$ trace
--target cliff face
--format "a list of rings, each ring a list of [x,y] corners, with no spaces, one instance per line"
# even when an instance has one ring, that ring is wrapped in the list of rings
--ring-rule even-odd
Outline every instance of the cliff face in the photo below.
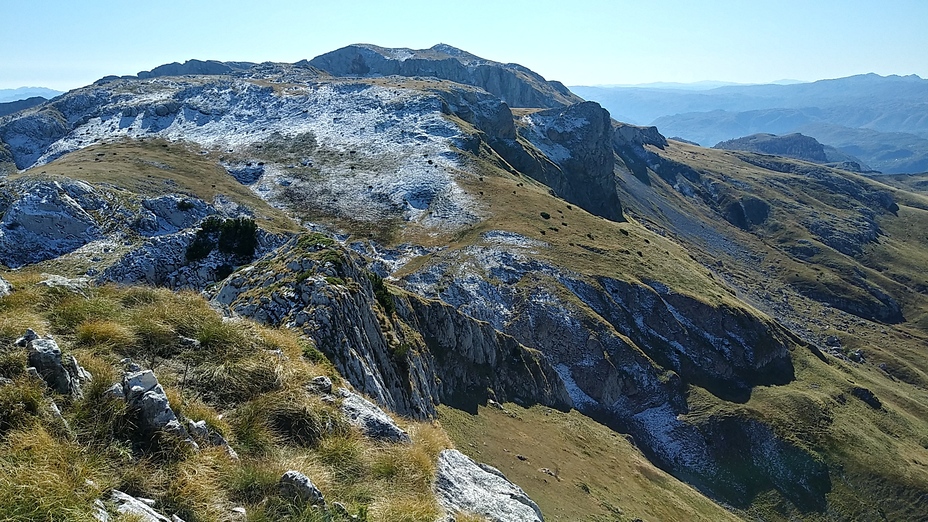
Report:
[[[472,319],[449,305],[406,294],[391,295],[385,287],[380,287],[381,295],[375,295],[374,284],[381,285],[358,265],[355,258],[329,241],[305,239],[281,248],[281,256],[262,262],[231,277],[216,290],[214,300],[234,312],[268,324],[297,328],[310,337],[354,386],[395,411],[418,418],[434,416],[436,405],[442,402],[472,407],[488,398],[530,404],[540,403],[558,408],[570,408],[572,402],[556,372],[540,354],[523,346],[510,336],[498,332],[489,324]]]
[[[426,50],[390,49],[369,45],[353,45],[318,56],[308,63],[313,66],[336,76],[383,76],[394,75],[410,77],[433,77],[479,87],[501,99],[512,107],[556,107],[583,101],[558,82],[549,82],[536,73],[515,64],[503,64],[483,59],[447,45],[440,44]]]
[[[638,445],[658,462],[730,502],[744,503],[744,496],[774,487],[790,498],[820,506],[829,487],[824,469],[809,452],[777,437],[769,428],[748,418],[688,420],[687,388],[695,384],[726,400],[744,402],[755,385],[787,384],[795,378],[789,351],[794,342],[782,328],[744,310],[708,304],[670,291],[660,283],[642,284],[601,277],[593,280],[526,256],[490,248],[472,247],[463,255],[435,263],[403,278],[408,289],[450,303],[469,315],[485,320],[527,346],[535,347],[553,364],[577,408],[633,435]],[[751,434],[736,455],[720,450],[716,442],[719,422],[735,440],[741,431]],[[756,483],[739,485],[736,476],[742,466],[752,468]]]
[[[548,159],[557,165],[560,175],[549,176],[550,169],[539,169],[541,175],[537,178],[566,200],[573,202],[593,213],[614,221],[623,221],[621,204],[618,198],[614,173],[615,160],[612,143],[613,135],[612,121],[608,112],[594,102],[582,102],[565,107],[532,113],[521,118],[521,135],[534,146],[543,152]]]
[[[615,184],[612,122],[609,113],[593,102],[585,102],[534,113],[515,119],[509,106],[495,97],[480,91],[461,88],[452,88],[436,92],[444,100],[443,110],[474,126],[478,133],[467,146],[471,152],[478,152],[480,142],[484,142],[515,170],[529,176],[547,186],[559,197],[592,213],[614,221],[623,221],[621,202],[618,198]]]

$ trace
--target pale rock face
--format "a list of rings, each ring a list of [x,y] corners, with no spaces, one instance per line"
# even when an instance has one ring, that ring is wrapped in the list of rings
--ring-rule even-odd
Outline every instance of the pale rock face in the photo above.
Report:
[[[410,436],[400,428],[396,424],[384,411],[369,401],[345,388],[341,388],[338,393],[342,398],[341,409],[350,423],[360,428],[365,435],[372,439],[400,443],[410,443]]]
[[[615,132],[613,139],[613,144],[619,147],[625,146],[634,147],[642,147],[646,145],[651,145],[663,149],[667,144],[666,138],[658,132],[657,127],[644,127],[631,125],[617,122],[613,125]]]
[[[522,117],[523,128],[521,135],[542,151],[558,167],[559,175],[545,174],[536,178],[551,187],[559,196],[593,213],[615,221],[624,221],[621,204],[618,198],[614,170],[615,166],[612,122],[609,112],[594,102],[582,102],[565,107],[536,112]]]
[[[12,268],[57,257],[103,237],[97,222],[58,182],[43,182],[34,184],[9,206],[0,221],[0,262]]]
[[[489,466],[479,464],[457,450],[450,449],[440,452],[436,472],[435,491],[440,503],[447,509],[453,512],[466,512],[480,514],[495,522],[543,522],[543,516],[539,507],[522,489],[509,481],[497,470]]]
[[[177,232],[183,229],[192,227],[207,216],[216,212],[212,207],[199,199],[174,195],[166,195],[161,197],[147,199],[142,202],[142,207],[150,213],[140,219],[140,229],[145,235],[158,236]]]
[[[46,382],[51,388],[59,393],[71,393],[71,378],[62,364],[62,356],[60,348],[54,340],[40,338],[29,343],[28,365],[35,367]]]
[[[175,233],[171,233],[151,238],[129,252],[103,271],[98,278],[99,283],[109,281],[126,284],[144,284],[168,287],[176,290],[185,289],[201,290],[220,279],[221,271],[224,265],[233,266],[241,261],[215,250],[202,260],[190,263],[186,258],[186,251],[196,234],[194,230],[188,228]],[[285,237],[271,234],[259,229],[258,234],[258,246],[255,253],[256,259],[270,253],[285,241]]]
[[[0,278],[0,297],[4,297],[10,295],[13,290],[13,285],[1,277]]]
[[[50,338],[42,338],[34,337],[26,345],[28,352],[28,364],[35,369],[49,387],[58,393],[71,394],[79,398],[82,394],[81,384],[92,380],[90,373],[80,366],[72,355],[67,356],[66,362],[62,363],[62,353],[56,342]]]
[[[188,442],[192,447],[196,448],[197,444],[190,439],[186,429],[182,426],[171,406],[164,390],[151,370],[131,372],[124,375],[122,384],[123,394],[128,405],[137,411],[139,427],[143,434],[150,434],[160,430],[175,435],[179,438]]]
[[[148,80],[119,80],[73,92],[50,104],[72,126],[71,130],[52,128],[45,113],[28,112],[0,125],[0,136],[9,146],[18,168],[23,169],[46,163],[62,155],[102,141],[142,137],[156,137],[195,143],[205,149],[242,150],[257,144],[310,137],[321,154],[342,154],[348,161],[326,163],[308,155],[301,164],[317,166],[312,181],[291,174],[285,165],[267,165],[261,173],[232,168],[253,190],[266,199],[297,207],[308,198],[332,213],[368,222],[397,217],[429,226],[455,229],[477,221],[479,209],[454,179],[462,165],[455,149],[467,139],[456,124],[445,118],[441,96],[422,90],[389,88],[344,80],[319,82],[317,74],[290,67],[297,85],[282,92],[235,77],[155,78]],[[47,136],[13,131],[25,126],[51,129]]]
[[[723,483],[731,479],[720,464],[726,457],[713,451],[714,432],[677,418],[687,407],[681,377],[718,394],[742,394],[758,383],[783,383],[793,378],[786,336],[780,328],[735,308],[715,308],[656,283],[633,283],[605,277],[590,279],[532,258],[539,245],[513,234],[486,233],[483,245],[432,257],[432,263],[403,278],[402,285],[412,292],[440,299],[514,337],[520,343],[540,350],[555,368],[575,407],[588,413],[605,414],[625,424],[641,446],[648,449],[662,465],[700,477],[707,483]],[[757,466],[757,475],[788,494],[802,498],[815,497],[820,472],[809,453],[776,439],[768,429],[764,435],[751,437],[743,466]],[[791,485],[782,462],[803,462],[804,479]],[[424,337],[429,337],[430,324],[440,324],[426,316],[417,324]],[[750,455],[765,451],[771,466],[753,464]],[[725,428],[736,434],[748,430],[736,422]],[[545,284],[531,285],[529,276],[544,276]],[[453,378],[454,367],[444,370],[443,379]]]
[[[439,44],[427,50],[392,49],[369,45],[352,45],[317,57],[309,62],[313,66],[339,76],[384,76],[395,75],[415,77],[420,76],[434,77],[479,87],[497,96],[514,107],[556,107],[582,101],[558,82],[549,82],[536,73],[516,64],[503,64],[484,59],[444,44]]]
[[[74,278],[67,278],[59,275],[49,274],[42,274],[43,279],[37,284],[51,288],[61,288],[76,294],[84,295],[84,291],[90,286],[90,279],[82,277]]]
[[[195,421],[191,419],[187,419],[186,426],[187,433],[201,445],[205,444],[224,448],[229,457],[233,460],[238,460],[239,458],[236,452],[229,445],[227,440],[218,432],[210,429],[205,420]]]
[[[531,404],[540,403],[559,408],[570,408],[571,401],[557,374],[544,358],[485,323],[477,321],[442,303],[422,300],[412,296],[394,295],[396,314],[382,321],[371,283],[354,256],[342,250],[339,267],[311,258],[309,254],[282,259],[295,269],[290,274],[252,268],[242,269],[211,292],[215,300],[236,314],[253,318],[261,322],[303,329],[330,358],[343,376],[358,390],[371,397],[380,405],[407,416],[426,419],[434,415],[435,404],[461,395],[483,401],[489,388],[495,391],[497,399]],[[404,337],[402,323],[424,334],[425,341]],[[249,289],[273,287],[272,291],[256,297]],[[297,252],[292,242],[280,250],[286,252]],[[347,285],[330,283],[333,277],[347,281]]]
[[[117,490],[113,490],[110,500],[116,505],[116,510],[119,514],[134,517],[143,522],[176,522],[176,517],[169,518],[156,511],[147,503],[141,499],[136,498]],[[108,515],[104,519],[98,516],[98,520],[109,520]]]
[[[291,470],[285,473],[281,478],[279,482],[279,487],[281,496],[312,504],[324,504],[324,497],[321,491],[312,483],[311,479],[299,471]]]

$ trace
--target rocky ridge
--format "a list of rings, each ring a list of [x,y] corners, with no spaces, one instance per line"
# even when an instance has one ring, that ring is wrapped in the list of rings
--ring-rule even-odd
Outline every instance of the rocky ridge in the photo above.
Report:
[[[524,115],[517,126],[509,108],[498,99],[461,87],[435,94],[389,91],[375,85],[318,82],[285,98],[240,79],[192,77],[181,80],[159,76],[146,85],[156,102],[113,94],[132,80],[113,80],[11,123],[13,130],[31,117],[39,125],[51,110],[76,123],[76,128],[54,143],[15,141],[12,150],[17,161],[42,163],[85,144],[84,139],[139,134],[188,139],[206,147],[243,147],[303,139],[314,154],[295,159],[311,169],[326,167],[322,149],[357,156],[364,139],[363,155],[373,158],[394,152],[408,139],[388,120],[407,113],[425,133],[416,137],[417,151],[430,150],[426,177],[416,178],[417,167],[396,170],[393,179],[416,183],[386,198],[371,182],[396,184],[375,169],[349,185],[341,182],[343,161],[324,173],[332,186],[289,173],[272,162],[246,181],[262,196],[295,207],[304,201],[325,201],[334,194],[335,214],[350,214],[362,200],[386,210],[366,217],[374,221],[399,212],[406,220],[422,219],[425,225],[469,218],[467,196],[456,191],[453,178],[439,176],[461,165],[451,146],[474,150],[467,134],[439,119],[450,113],[471,124],[499,155],[574,203],[613,220],[623,219],[613,175],[617,142],[645,154],[645,145],[662,144],[657,133],[614,125],[607,112],[591,102]],[[583,310],[564,324],[563,303],[545,291],[549,306],[523,314],[524,326],[503,325],[499,320],[481,324],[447,305],[404,294],[392,297],[396,316],[374,297],[370,282],[353,261],[340,255],[326,261],[278,256],[268,243],[268,266],[254,265],[218,287],[214,296],[231,311],[269,324],[303,328],[354,385],[394,411],[417,417],[430,417],[439,401],[466,406],[488,399],[608,412],[618,423],[650,433],[656,426],[635,417],[660,411],[672,416],[685,409],[679,377],[718,389],[748,390],[766,364],[782,365],[785,352],[781,344],[772,354],[755,354],[736,333],[724,346],[716,333],[703,334],[717,372],[707,375],[698,369],[705,363],[682,346],[691,342],[687,319],[676,328],[682,339],[666,338],[664,320],[639,317],[624,308],[600,336],[609,356],[627,362],[617,368],[606,358],[591,360],[585,351],[562,356],[554,343],[524,332],[562,328],[577,335],[568,345],[581,347],[589,344],[578,325],[592,326]],[[195,202],[189,205],[194,217],[176,216],[177,201],[157,200],[141,206],[154,217],[137,220],[140,231],[153,237],[102,274],[101,280],[162,284],[177,288],[202,288],[218,278],[218,260],[190,267],[182,255],[193,239],[190,225],[213,210]],[[562,284],[592,307],[600,290],[570,276]],[[514,282],[533,270],[564,279],[560,267],[521,267],[506,277]],[[343,135],[319,125],[331,118],[333,123],[353,124],[356,134]],[[663,454],[667,464],[692,471],[694,463]],[[271,126],[253,135],[255,108]],[[502,332],[523,333],[523,342],[542,351],[534,352]],[[653,288],[633,297],[654,303]],[[489,310],[471,309],[473,316],[493,320]],[[646,356],[636,344],[661,347]],[[367,122],[373,126],[377,140],[364,136]],[[790,376],[779,369],[770,376],[775,382]],[[130,119],[129,126],[112,127],[115,118]],[[506,309],[524,308],[527,303],[513,300]],[[435,294],[456,306],[463,303],[447,295]],[[731,345],[736,346],[739,360],[731,361]],[[488,302],[487,297],[471,293],[476,302]],[[422,124],[422,113],[438,119]],[[673,371],[668,375],[649,355]],[[595,285],[622,285],[617,281],[601,281]],[[687,426],[685,437],[700,437]],[[273,285],[275,290],[267,294],[259,290]],[[336,112],[351,95],[351,104]],[[358,95],[370,104],[357,105]],[[427,288],[411,286],[428,296]],[[446,187],[430,188],[438,180]]]
[[[641,449],[662,466],[724,501],[743,508],[757,495],[773,490],[801,510],[824,511],[832,488],[828,468],[810,446],[746,412],[727,412],[749,401],[756,387],[787,387],[797,377],[792,353],[807,346],[781,325],[746,304],[712,304],[660,281],[576,272],[569,262],[538,261],[533,252],[551,245],[504,229],[472,233],[488,213],[475,193],[463,187],[488,171],[473,169],[477,157],[505,174],[530,176],[567,201],[614,222],[624,220],[617,190],[634,184],[635,195],[666,183],[674,192],[645,215],[645,199],[630,198],[655,231],[680,196],[717,218],[728,235],[764,233],[776,224],[782,200],[750,194],[750,185],[681,160],[676,147],[653,129],[616,123],[596,104],[580,103],[513,112],[501,96],[467,85],[419,85],[320,77],[318,71],[295,65],[267,64],[240,69],[193,63],[189,69],[168,67],[146,79],[107,79],[33,111],[0,121],[0,138],[19,167],[39,166],[100,140],[160,137],[203,147],[205,155],[225,150],[221,165],[236,179],[264,198],[298,215],[302,208],[358,223],[394,222],[437,234],[454,232],[471,242],[450,248],[409,245],[392,252],[371,242],[349,252],[330,238],[319,234],[292,238],[259,231],[257,258],[233,263],[215,251],[194,264],[186,255],[206,217],[247,217],[247,208],[228,213],[221,204],[179,194],[129,198],[105,186],[75,181],[26,179],[6,186],[0,253],[8,267],[44,261],[115,239],[133,244],[98,275],[98,282],[142,283],[203,290],[228,313],[300,331],[318,347],[354,387],[374,399],[346,395],[379,434],[382,418],[368,410],[375,403],[413,418],[431,418],[439,402],[469,409],[489,399],[579,409],[633,436]],[[812,239],[783,245],[810,259],[823,247],[858,258],[883,236],[880,220],[901,210],[890,193],[833,170],[756,154],[735,153],[739,161],[817,188],[840,201],[841,219],[796,210],[797,221]],[[859,315],[889,322],[902,321],[902,304],[860,272],[873,301],[841,300],[839,294],[807,295]],[[722,404],[716,414],[691,415],[695,388]],[[466,68],[482,66],[478,58],[459,54],[453,60]],[[268,79],[296,82],[281,89],[266,86]],[[400,55],[364,47],[389,62]],[[387,439],[402,441],[402,434],[386,428]],[[589,253],[599,249],[590,233]],[[870,403],[884,404],[861,392]]]
[[[854,172],[870,171],[869,167],[860,160],[846,153],[841,152],[833,147],[823,145],[814,138],[797,133],[786,135],[758,134],[721,142],[717,144],[712,148],[724,150],[736,150],[760,153],[793,158],[820,164],[826,164]]]
[[[495,330],[488,324],[473,320],[447,305],[400,293],[375,294],[372,277],[359,266],[355,257],[325,238],[316,237],[294,242],[281,250],[288,253],[272,262],[287,268],[282,270],[267,262],[260,262],[231,277],[213,291],[214,300],[234,313],[266,323],[300,329],[315,340],[318,347],[331,358],[340,372],[359,389],[394,411],[419,418],[431,417],[440,402],[479,401],[491,388],[497,398],[529,404],[540,403],[562,408],[571,406],[571,401],[555,371],[540,355]],[[272,286],[270,293],[260,290]]]
[[[319,56],[309,61],[310,65],[336,76],[381,76],[432,77],[478,87],[494,95],[512,107],[558,107],[583,101],[559,82],[546,80],[536,73],[516,64],[503,64],[484,59],[445,44],[439,44],[425,50],[393,49],[357,43]]]

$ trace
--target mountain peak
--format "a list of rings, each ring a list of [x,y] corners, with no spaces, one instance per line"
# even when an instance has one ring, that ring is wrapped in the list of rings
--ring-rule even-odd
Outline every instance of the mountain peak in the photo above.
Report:
[[[541,108],[560,107],[583,101],[558,82],[550,82],[531,70],[516,64],[503,64],[482,58],[447,44],[439,43],[428,49],[420,50],[405,48],[386,48],[368,44],[354,44],[316,57],[309,62],[313,66],[335,76],[357,76],[366,77],[387,76],[432,77],[481,88],[497,96],[512,107]]]
[[[452,55],[470,54],[460,49],[450,45],[442,43],[440,43],[429,48],[434,51],[441,52]]]

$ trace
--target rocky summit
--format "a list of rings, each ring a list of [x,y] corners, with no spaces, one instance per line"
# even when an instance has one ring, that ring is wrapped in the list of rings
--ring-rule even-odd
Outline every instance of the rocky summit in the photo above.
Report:
[[[0,518],[7,520],[379,520],[449,521],[600,520],[919,520],[928,517],[928,360],[928,294],[925,184],[916,177],[871,179],[806,136],[754,136],[708,149],[613,119],[606,109],[519,65],[499,63],[441,44],[425,50],[389,49],[360,43],[292,64],[189,60],[97,82],[0,118],[0,459]]]

